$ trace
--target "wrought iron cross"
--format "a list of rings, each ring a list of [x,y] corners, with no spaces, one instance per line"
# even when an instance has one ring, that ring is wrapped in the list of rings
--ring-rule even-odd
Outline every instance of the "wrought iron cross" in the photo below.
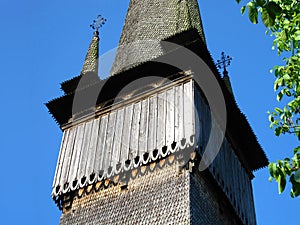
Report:
[[[226,73],[227,73],[226,67],[230,66],[232,59],[232,57],[228,56],[227,57],[223,51],[221,54],[221,59],[219,60],[217,60],[216,66],[220,69],[222,69],[223,67],[224,71],[223,74]]]
[[[93,23],[89,26],[94,30],[96,31],[94,32],[98,32],[99,28],[100,28],[105,24],[107,20],[100,15],[98,15],[96,20],[93,20]]]

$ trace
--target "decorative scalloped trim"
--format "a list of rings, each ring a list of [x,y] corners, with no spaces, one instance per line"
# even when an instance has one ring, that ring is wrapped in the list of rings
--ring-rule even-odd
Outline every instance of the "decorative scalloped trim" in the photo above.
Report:
[[[144,166],[159,159],[162,159],[174,153],[182,151],[185,149],[195,146],[195,135],[191,135],[188,139],[184,138],[180,141],[176,143],[174,141],[171,145],[162,147],[161,149],[155,149],[149,152],[146,152],[141,155],[136,155],[133,159],[129,159],[125,161],[117,163],[114,167],[109,167],[104,171],[100,171],[92,173],[77,180],[77,178],[70,183],[64,183],[63,187],[59,186],[53,187],[52,192],[52,196],[55,198],[59,196],[64,195],[72,191],[74,191],[80,188],[85,188],[85,187],[107,179],[109,179],[123,172],[127,172],[134,169],[139,167]],[[89,179],[92,177],[94,179]]]
[[[119,173],[109,179],[101,175],[102,179],[99,181],[96,179],[94,183],[88,184],[82,188],[78,188],[67,193],[58,195],[53,197],[54,202],[56,203],[60,210],[64,209],[68,209],[72,204],[73,200],[76,198],[81,198],[92,193],[109,188],[115,186],[120,185],[120,188],[126,187],[127,185],[121,177],[121,173]],[[196,154],[196,149],[188,155],[190,155],[189,160],[185,162],[185,164],[182,163],[182,151],[186,149],[182,149],[176,148],[181,151],[174,152],[174,154],[170,154],[165,157],[160,157],[159,160],[154,161],[150,162],[146,165],[139,166],[138,168],[131,167],[131,170],[125,171],[123,175],[127,176],[129,173],[130,179],[135,179],[139,176],[143,176],[149,173],[153,172],[158,169],[163,169],[164,167],[173,165],[177,160],[179,166],[186,169],[190,166],[190,162],[194,162]]]

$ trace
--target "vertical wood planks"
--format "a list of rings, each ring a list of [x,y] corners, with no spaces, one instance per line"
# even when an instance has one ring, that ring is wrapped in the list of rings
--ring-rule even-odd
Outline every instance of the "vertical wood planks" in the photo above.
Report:
[[[138,102],[134,104],[133,110],[132,125],[131,129],[130,148],[130,154],[131,158],[133,158],[137,155],[139,146],[139,132],[141,113],[141,102]]]
[[[251,180],[245,169],[226,138],[225,137],[221,149],[209,169],[217,183],[221,187],[239,216],[244,223],[248,220],[248,224],[252,224],[255,225],[255,214],[253,202],[253,195],[251,187]],[[199,118],[198,123],[196,117],[195,126],[195,130],[196,136],[200,138],[199,144],[206,147],[211,130],[211,116],[209,107],[199,91],[196,87],[195,92],[195,104]],[[185,120],[188,112],[184,111]],[[203,154],[203,152],[200,147],[200,154]],[[183,108],[186,110],[187,105]],[[188,90],[184,90],[185,94]],[[185,100],[183,104],[186,104]],[[218,136],[215,137],[217,140]]]
[[[92,123],[92,127],[90,143],[88,148],[88,152],[89,152],[87,161],[86,170],[85,174],[88,174],[89,175],[96,172],[95,170],[95,166],[94,165],[96,156],[97,146],[97,139],[99,135],[99,127],[100,119],[98,118],[96,119],[94,119]]]
[[[103,159],[104,168],[108,168],[108,167],[112,166],[112,151],[113,141],[115,129],[116,116],[116,112],[115,111],[109,114],[108,125],[106,135],[105,148],[103,149],[104,153],[104,161]]]
[[[205,107],[207,107],[204,102],[202,97],[198,89],[199,88],[195,88],[196,104],[197,114],[196,121],[198,121],[198,124],[195,129],[198,130],[198,136],[197,134],[198,139],[198,147],[200,155],[202,155],[204,150],[205,142],[204,130],[206,129],[204,119],[205,111]],[[197,131],[195,132],[197,133]]]
[[[123,130],[124,114],[124,108],[122,108],[117,111],[116,120],[115,131],[113,144],[112,155],[112,162],[115,167],[119,161],[121,152],[121,143]]]
[[[123,170],[148,162],[150,155],[150,160],[155,160],[159,157],[164,157],[169,153],[171,145],[175,142],[179,144],[184,137],[189,142],[191,136],[195,134],[195,123],[199,124],[194,118],[195,114],[194,107],[194,94],[193,83],[189,81],[169,88],[148,96],[106,113],[97,118],[83,122],[65,131],[58,164],[53,188],[62,185],[66,182],[70,183],[74,182],[74,188],[78,187],[75,181],[79,181],[80,187],[94,182],[96,177],[99,180],[113,175]],[[125,163],[129,158],[133,164],[125,166]],[[153,150],[158,150],[153,154]]]
[[[200,104],[199,96],[199,92],[198,92],[196,87],[194,87],[194,90],[193,90],[195,102],[194,101],[195,111],[194,113],[195,117],[195,144],[197,145],[197,149],[198,151],[200,150],[201,142],[201,131],[202,125],[200,119],[201,119],[201,115],[200,110],[202,106]]]
[[[121,159],[123,162],[129,159],[129,155],[130,139],[131,129],[132,125],[133,109],[133,104],[132,104],[128,106],[123,110],[125,111],[123,124],[124,124],[122,139],[121,148]]]
[[[150,152],[156,149],[156,139],[157,121],[157,95],[153,95],[155,96],[150,97],[149,102],[149,114],[148,133],[148,141],[147,145]]]
[[[138,155],[142,155],[143,153],[147,151],[148,132],[148,128],[149,104],[149,99],[146,99],[142,101],[141,106],[140,127],[139,125],[139,138],[138,151]]]
[[[62,166],[61,177],[61,183],[60,181],[61,186],[65,186],[63,185],[67,182],[67,178],[68,176],[70,163],[73,151],[74,144],[76,133],[76,127],[71,129],[70,128],[70,133],[68,143],[66,149],[66,153],[64,157],[64,161]]]
[[[87,162],[88,154],[89,154],[88,149],[90,142],[92,125],[93,121],[87,121],[85,125],[84,130],[82,143],[81,154],[78,171],[78,179],[80,179],[84,177],[86,177],[85,171]]]
[[[62,166],[64,162],[64,158],[66,151],[67,144],[69,140],[70,129],[66,129],[68,130],[64,131],[62,139],[62,143],[60,149],[58,160],[55,173],[53,184],[53,188],[57,187],[59,184],[61,174]]]
[[[228,164],[230,170],[229,171],[230,176],[229,177],[228,181],[229,191],[229,196],[231,200],[232,201],[234,193],[234,170],[233,165],[234,161],[233,160],[229,160],[225,162],[229,163]],[[225,149],[229,149],[229,144],[227,140],[228,139],[224,139],[224,147]],[[232,157],[233,152],[232,151],[228,151],[228,156],[229,154],[228,158],[232,158],[233,156]]]
[[[82,152],[83,137],[85,130],[85,124],[81,124],[76,128],[77,130],[76,137],[74,142],[73,153],[71,159],[71,161],[69,171],[68,182],[75,181],[73,180],[78,179],[77,174],[77,173]]]
[[[165,147],[165,127],[166,109],[166,93],[164,92],[158,94],[158,98],[157,117],[157,131],[156,142],[157,148],[160,150],[164,145]]]
[[[104,170],[103,161],[103,160],[105,157],[105,149],[106,135],[108,124],[108,115],[105,115],[100,118],[100,123],[99,134],[98,138],[96,154],[95,163],[95,170],[98,175],[102,176],[104,174],[99,174],[101,170]]]
[[[229,190],[228,187],[229,184],[230,186],[229,179],[230,175],[231,177],[229,164],[230,160],[231,162],[229,152],[226,148],[225,140],[224,138],[221,148],[221,150],[218,155],[219,155],[221,160],[220,159],[221,167],[221,177],[223,178],[224,184],[224,191],[226,194],[228,196],[227,192],[228,193],[230,192],[226,191]],[[226,189],[227,187],[227,190]]]
[[[65,130],[63,138],[53,184],[54,192],[57,196],[59,192],[58,187],[65,193],[72,186],[72,182],[78,180],[81,186],[94,182],[95,178],[91,176],[94,172],[98,180],[111,176],[125,169],[124,163],[129,158],[135,167],[143,163],[147,163],[149,159],[141,160],[146,152],[151,156],[153,150],[158,149],[158,157],[164,157],[167,153],[163,150],[164,146],[171,146],[175,140],[178,144],[184,137],[189,142],[190,136],[195,135],[200,155],[205,150],[211,130],[211,118],[210,109],[205,99],[192,81],[188,81],[169,88],[158,93],[146,97],[102,115],[98,118],[87,121]],[[226,195],[240,217],[245,222],[248,218],[249,224],[255,224],[255,216],[251,181],[245,169],[239,160],[227,139],[224,139],[221,149],[209,169],[215,179]],[[214,142],[218,139],[220,134],[216,134]],[[123,167],[116,168],[119,162]],[[157,158],[152,157],[152,161]],[[64,184],[68,183],[69,187]],[[127,169],[131,168],[132,164]]]
[[[183,85],[178,85],[180,86],[176,86],[175,91],[176,91],[175,102],[175,141],[179,143],[184,136],[184,130],[183,111],[183,100],[184,102],[183,95]]]
[[[173,87],[173,88],[167,91],[166,102],[166,124],[166,145],[169,146],[173,143],[175,135],[175,97],[174,93],[175,91],[175,87]]]

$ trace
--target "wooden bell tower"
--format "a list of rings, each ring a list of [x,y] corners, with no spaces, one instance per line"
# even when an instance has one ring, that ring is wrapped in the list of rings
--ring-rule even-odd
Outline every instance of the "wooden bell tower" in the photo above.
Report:
[[[207,48],[197,0],[131,0],[115,60],[109,78],[102,80],[98,77],[99,38],[98,27],[105,21],[100,16],[94,26],[96,30],[88,51],[81,74],[60,85],[65,95],[47,103],[47,107],[63,131],[63,136],[52,191],[53,199],[62,211],[60,225],[91,224],[211,224],[217,225],[232,224],[256,225],[256,221],[251,181],[254,171],[267,165],[268,161],[251,128],[245,117],[236,105],[232,92],[219,73]],[[173,43],[186,49],[201,59],[210,70],[219,87],[224,98],[227,124],[226,129],[217,131],[224,136],[220,145],[209,144],[210,134],[213,126],[211,108],[208,97],[198,81],[204,74],[188,64],[178,67],[164,63],[167,59],[179,59],[178,62],[186,60],[181,48],[169,48],[163,43]],[[218,154],[211,164],[203,172],[199,167],[209,145]]]

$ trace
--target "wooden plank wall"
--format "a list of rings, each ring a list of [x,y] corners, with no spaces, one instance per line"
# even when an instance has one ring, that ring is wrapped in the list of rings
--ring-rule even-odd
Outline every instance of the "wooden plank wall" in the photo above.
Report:
[[[149,96],[145,96],[133,103],[128,104],[98,118],[89,120],[65,130],[62,142],[53,185],[53,195],[57,196],[104,179],[157,159],[176,151],[184,149],[188,145],[194,145],[190,136],[195,136],[200,156],[205,151],[207,142],[210,135],[211,125],[210,111],[208,105],[191,80]],[[245,169],[239,160],[229,142],[225,138],[219,153],[209,169],[211,173],[230,201],[237,213],[245,224],[255,225],[256,223],[251,182],[250,178]],[[182,139],[187,139],[183,147],[181,142]],[[176,143],[175,149],[171,147]]]
[[[250,177],[236,155],[232,147],[225,136],[225,138],[219,152],[219,153],[209,168],[209,170],[231,203],[237,214],[245,224],[256,225],[255,211],[254,208],[252,186]],[[198,88],[195,87],[195,101],[196,115],[195,119],[196,127],[196,140],[198,144],[198,149],[200,156],[207,150],[206,147],[211,129],[211,117],[209,108],[207,103],[204,99]]]
[[[80,124],[67,129],[64,132],[60,153],[53,185],[53,195],[57,196],[112,176],[121,172],[147,163],[152,160],[165,156],[180,149],[184,149],[188,145],[194,145],[190,137],[194,136],[195,132],[193,106],[193,80],[188,81],[174,86],[152,95],[143,97],[135,102],[119,108],[98,118],[83,122]],[[180,143],[182,139],[186,139],[185,144]]]

